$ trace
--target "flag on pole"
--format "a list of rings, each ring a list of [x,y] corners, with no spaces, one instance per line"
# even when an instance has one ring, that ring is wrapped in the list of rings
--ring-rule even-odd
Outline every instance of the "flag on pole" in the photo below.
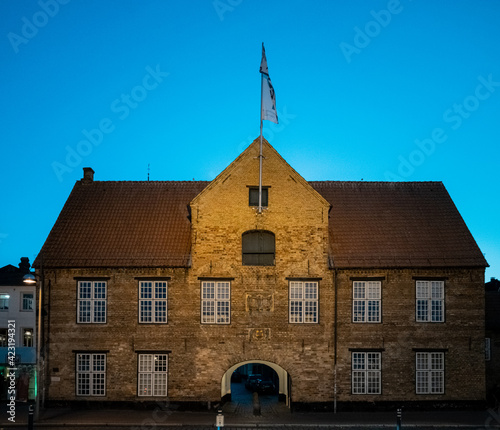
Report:
[[[262,82],[261,105],[261,120],[268,120],[277,124],[278,124],[278,120],[276,108],[276,98],[275,94],[268,71],[267,60],[266,58],[264,44],[262,44],[262,58],[260,68]]]

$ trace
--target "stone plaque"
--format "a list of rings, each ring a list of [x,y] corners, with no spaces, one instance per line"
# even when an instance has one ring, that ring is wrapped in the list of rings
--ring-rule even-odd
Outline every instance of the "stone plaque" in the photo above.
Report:
[[[274,294],[269,295],[255,294],[246,294],[246,310],[252,312],[269,312],[274,310]]]
[[[249,329],[249,335],[250,341],[256,341],[269,340],[270,338],[271,332],[270,328],[256,328],[254,329]]]

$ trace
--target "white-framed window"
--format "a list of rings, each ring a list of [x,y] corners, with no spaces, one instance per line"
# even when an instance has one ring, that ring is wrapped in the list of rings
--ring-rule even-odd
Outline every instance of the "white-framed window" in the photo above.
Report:
[[[491,338],[485,338],[485,361],[490,361],[491,359]]]
[[[290,281],[289,286],[289,323],[317,323],[319,318],[318,315],[318,296],[319,294],[317,281]]]
[[[381,281],[353,281],[353,309],[352,314],[353,322],[362,322],[377,323],[381,321]]]
[[[5,293],[0,293],[0,310],[8,310],[9,308],[9,303],[10,295]]]
[[[167,323],[167,302],[168,286],[167,281],[157,281],[139,281],[139,323]]]
[[[444,394],[444,352],[416,352],[416,394]]]
[[[34,294],[32,293],[22,293],[22,299],[21,310],[24,311],[33,311],[34,307]]]
[[[146,354],[138,354],[138,396],[167,396],[168,366],[168,354],[164,353],[158,354]]]
[[[78,353],[76,357],[76,376],[77,380],[76,393],[79,396],[106,396],[106,353]]]
[[[106,323],[107,295],[107,285],[106,281],[92,281],[78,281],[78,288],[77,323]]]
[[[444,281],[416,280],[416,322],[444,322]]]
[[[231,289],[229,281],[217,281],[202,281],[201,290],[201,322],[205,324],[230,324],[230,309]]]
[[[34,332],[33,328],[23,328],[22,333],[23,331],[23,346],[26,347],[33,347],[34,345]]]
[[[351,360],[352,359],[351,367],[352,365],[352,394],[381,394],[381,352],[352,352]]]

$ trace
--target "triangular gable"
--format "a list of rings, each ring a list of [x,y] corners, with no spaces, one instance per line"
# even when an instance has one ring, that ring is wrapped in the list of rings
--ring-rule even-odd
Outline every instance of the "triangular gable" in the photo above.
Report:
[[[250,157],[252,159],[257,159],[260,149],[260,137],[258,137],[227,167],[199,194],[192,200],[191,205],[195,205],[207,194],[221,183],[225,182],[231,175],[235,169],[238,169],[241,164]],[[263,176],[265,181],[266,176],[269,176],[266,170],[266,159],[270,159],[270,157],[275,157],[280,160],[287,172],[293,180],[300,184],[315,198],[324,206],[329,207],[330,203],[319,193],[294,169],[284,159],[267,140],[263,138],[263,153],[264,157],[263,164]],[[257,170],[254,172],[258,174]]]

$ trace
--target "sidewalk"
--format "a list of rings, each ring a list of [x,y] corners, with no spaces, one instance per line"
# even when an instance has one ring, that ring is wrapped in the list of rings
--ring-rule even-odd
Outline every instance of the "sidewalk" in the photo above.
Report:
[[[35,423],[35,428],[53,429],[62,428],[102,428],[107,427],[137,429],[156,429],[181,427],[214,428],[217,414],[213,411],[201,412],[191,412],[170,410],[167,406],[160,406],[154,410],[127,410],[121,409],[73,410],[66,408],[55,408],[42,411],[39,422]],[[396,429],[396,414],[385,412],[361,412],[321,413],[303,412],[291,413],[282,408],[278,411],[262,410],[262,416],[255,416],[246,409],[232,407],[224,409],[225,428],[278,428],[289,427],[309,429],[313,427],[345,429]],[[403,412],[402,428],[425,429],[487,429],[500,428],[500,411],[489,411],[437,411],[421,412],[413,411]],[[27,428],[28,404],[17,404],[15,424],[8,421],[4,409],[1,414],[0,429],[9,428]]]

